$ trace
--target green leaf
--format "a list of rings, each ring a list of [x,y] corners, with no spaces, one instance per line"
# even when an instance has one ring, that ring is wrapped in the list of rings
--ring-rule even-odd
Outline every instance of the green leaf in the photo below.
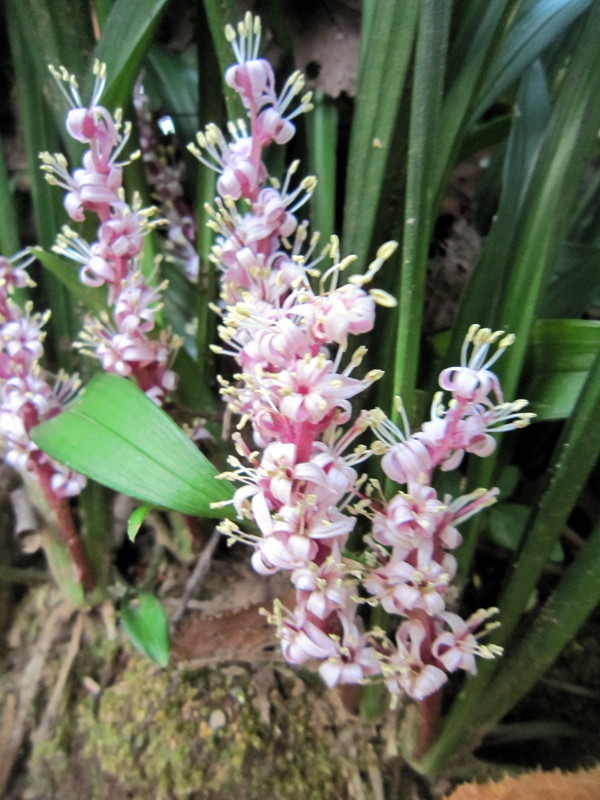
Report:
[[[11,32],[14,67],[17,73],[23,69],[27,70],[26,82],[27,87],[23,95],[19,89],[19,103],[37,102],[37,113],[46,115],[42,129],[52,125],[52,117],[56,128],[61,132],[67,154],[72,158],[82,147],[64,131],[65,99],[48,71],[48,64],[65,66],[69,72],[82,77],[90,56],[93,45],[93,35],[89,5],[78,0],[52,0],[52,4],[44,0],[8,0],[6,5],[9,29],[20,28],[23,39],[23,52],[17,52],[13,45],[14,38]],[[28,123],[22,118],[21,122],[25,136],[38,131],[28,131]]]
[[[434,205],[436,192],[431,180],[430,164],[434,161],[439,139],[439,123],[450,16],[450,6],[442,0],[421,0],[414,65],[408,141],[406,189],[402,241],[400,283],[398,297],[398,328],[395,341],[390,392],[389,397],[401,396],[410,418],[412,414],[420,350],[420,342],[430,239],[435,218]],[[391,414],[392,422],[398,423],[399,411],[394,407]]]
[[[63,413],[32,430],[32,438],[40,448],[59,461],[109,487],[152,504],[193,515],[209,517],[224,517],[232,514],[231,509],[212,509],[210,503],[228,501],[232,495],[231,485],[216,479],[217,471],[167,415],[160,409],[133,383],[116,375],[100,374],[95,376],[80,397]]]
[[[525,381],[520,388],[520,394],[528,399],[538,421],[567,418],[573,409],[600,347],[600,322],[588,320],[538,320],[534,326],[524,370]]]
[[[19,106],[19,117],[24,136],[25,148],[31,184],[31,195],[35,225],[35,238],[43,247],[51,247],[61,224],[66,219],[60,191],[48,184],[39,168],[39,152],[47,150],[53,152],[60,148],[58,134],[49,110],[52,80],[44,62],[43,72],[37,73],[38,60],[45,44],[35,47],[40,19],[33,20],[33,12],[37,7],[36,3],[31,13],[32,19],[28,17],[26,4],[10,0],[7,6],[8,31],[16,82],[16,94]],[[79,327],[77,320],[65,289],[51,274],[43,273],[39,291],[46,299],[46,303],[52,311],[52,316],[48,329],[49,339],[54,341],[54,349],[59,366],[66,369],[72,368],[70,354],[64,350],[64,342],[73,340]],[[57,3],[56,14],[61,15],[61,3]],[[50,27],[47,32],[50,42],[51,32]],[[64,120],[64,101],[61,114]]]
[[[102,30],[102,35],[94,51],[94,57],[107,65],[107,80],[101,103],[108,108],[121,107],[128,102],[143,59],[151,42],[153,32],[168,0],[116,0]],[[86,83],[88,88],[83,97],[87,97],[94,80],[90,66]]]
[[[499,306],[497,326],[515,333],[516,341],[509,358],[499,365],[498,373],[508,397],[514,392],[521,372],[539,300],[554,270],[558,254],[567,234],[571,221],[570,213],[577,198],[581,179],[597,138],[597,132],[600,125],[600,104],[594,102],[600,77],[600,60],[597,53],[600,22],[600,4],[594,2],[580,27],[578,42],[564,77],[534,169],[521,206],[522,213],[515,231],[509,256],[512,266]]]
[[[600,246],[566,241],[560,252],[555,271],[540,307],[540,316],[549,318],[556,317],[570,317],[579,318],[592,302],[600,297]]]
[[[399,3],[368,0],[363,11],[364,23],[361,50],[366,55],[361,61],[358,90],[350,144],[347,190],[344,212],[343,244],[345,252],[357,254],[362,260],[367,257],[377,218],[382,189],[388,169],[388,161],[393,154],[394,136],[414,42],[420,5],[416,0]]]
[[[313,101],[314,109],[306,118],[305,123],[307,136],[308,170],[318,177],[318,186],[310,201],[312,229],[321,232],[325,239],[335,231],[336,179],[336,160],[338,115],[335,103],[318,90],[314,95]]]
[[[14,255],[19,250],[20,242],[15,202],[2,148],[0,145],[0,218],[2,221],[0,228],[0,253],[7,257]]]
[[[446,74],[447,86],[439,123],[439,140],[435,158],[430,164],[432,186],[436,187],[436,193],[440,202],[457,155],[461,148],[463,136],[470,128],[471,112],[492,60],[500,47],[505,31],[513,22],[513,18],[522,0],[505,0],[501,2],[482,1],[472,3],[460,30],[454,38],[454,45],[449,58],[449,66]]]
[[[127,528],[127,533],[129,538],[134,542],[141,526],[153,508],[152,504],[148,503],[144,503],[135,509],[128,519]]]
[[[165,612],[160,602],[153,594],[144,592],[136,598],[122,601],[120,609],[124,630],[134,646],[143,654],[162,667],[167,667],[170,652],[168,624]]]
[[[467,704],[468,691],[462,693],[441,734],[421,761],[415,765],[422,774],[439,774],[448,763],[461,758],[480,743],[482,739],[495,725],[530,689],[542,677],[565,646],[577,633],[589,615],[596,609],[600,599],[600,582],[597,575],[597,566],[600,561],[600,525],[598,523],[553,592],[529,627],[522,631],[505,657],[497,662],[498,672],[475,703]],[[487,661],[480,669],[480,673],[486,669],[495,662]],[[477,684],[478,676],[467,686],[472,687]]]
[[[446,359],[446,363],[453,363],[458,356],[465,333],[471,323],[485,320],[485,325],[496,327],[494,320],[494,310],[497,306],[502,288],[509,280],[512,267],[510,250],[521,216],[520,207],[539,152],[550,110],[544,71],[540,63],[536,62],[522,76],[516,99],[512,126],[503,161],[501,181],[492,182],[492,197],[480,197],[478,205],[493,208],[494,221],[461,302],[458,318],[454,327]],[[496,195],[498,182],[502,186],[499,204]]]
[[[226,84],[224,78],[224,73],[229,65],[233,63],[234,59],[231,46],[224,35],[224,26],[229,23],[235,27],[243,17],[244,13],[238,0],[203,0],[198,4],[199,19],[210,33],[212,41],[212,48],[216,56],[221,77],[220,89],[224,94],[229,119],[233,120],[244,116],[241,101],[237,93]],[[206,81],[208,76],[202,74],[202,63],[201,65],[201,83]],[[207,41],[203,41],[203,50],[208,50],[210,46]],[[219,86],[212,75],[208,78],[214,85]],[[202,87],[200,91],[201,99],[203,95]]]
[[[180,266],[169,261],[161,263],[161,276],[169,281],[168,289],[164,294],[164,316],[169,325],[177,335],[182,337],[186,351],[194,360],[197,355],[196,331],[194,325],[190,324],[196,313],[196,287],[192,286]]]
[[[475,120],[486,110],[497,97],[514,83],[528,66],[535,61],[556,38],[563,34],[567,27],[584,11],[589,7],[591,0],[535,0],[526,4],[523,12],[517,19],[507,35],[488,73],[472,116]]]
[[[512,551],[516,552],[522,542],[530,512],[530,508],[522,504],[502,502],[492,507],[489,512],[489,537],[493,543]],[[550,561],[563,562],[564,555],[561,545],[557,541],[550,555]]]

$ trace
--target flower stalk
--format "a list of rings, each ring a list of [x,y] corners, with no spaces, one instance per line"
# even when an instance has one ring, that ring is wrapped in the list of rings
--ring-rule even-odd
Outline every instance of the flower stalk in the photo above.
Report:
[[[23,252],[10,259],[0,256],[0,440],[5,461],[20,471],[35,476],[39,482],[49,505],[56,515],[59,531],[70,554],[79,580],[87,594],[95,588],[96,580],[79,533],[75,526],[67,499],[78,495],[86,483],[84,477],[53,460],[39,449],[29,435],[36,425],[59,414],[80,387],[78,377],[59,374],[53,381],[38,364],[43,355],[44,325],[50,315],[33,313],[31,304],[27,302],[22,310],[12,299],[13,291],[34,285],[26,270],[34,259]]]
[[[295,182],[299,163],[292,163],[282,183],[268,175],[262,154],[268,146],[286,144],[295,133],[293,118],[312,107],[301,74],[293,73],[278,94],[271,65],[259,57],[260,21],[248,14],[237,29],[225,29],[238,61],[226,71],[226,82],[239,94],[248,119],[229,123],[226,134],[211,123],[190,148],[201,162],[218,172],[216,207],[207,209],[216,239],[212,258],[222,274],[219,335],[224,344],[212,347],[217,354],[231,356],[239,367],[232,380],[220,379],[222,396],[240,420],[235,438],[237,453],[223,477],[241,484],[232,501],[239,517],[256,525],[256,533],[226,521],[220,526],[225,535],[253,546],[252,566],[263,575],[286,569],[297,592],[295,609],[276,603],[270,618],[276,627],[285,659],[294,665],[320,661],[319,672],[328,685],[384,681],[395,703],[405,696],[428,703],[422,707],[419,750],[423,751],[431,740],[437,719],[438,693],[452,671],[476,672],[476,657],[493,658],[501,649],[478,643],[496,609],[480,610],[464,621],[454,610],[456,561],[450,552],[462,541],[456,526],[495,501],[497,490],[478,489],[462,497],[438,496],[431,484],[435,470],[457,469],[467,452],[484,458],[495,449],[495,434],[527,424],[531,415],[523,412],[525,401],[505,402],[499,382],[490,368],[514,339],[474,324],[467,333],[460,366],[443,370],[429,420],[413,435],[401,402],[396,406],[400,428],[379,409],[361,412],[353,421],[351,401],[384,374],[379,369],[355,378],[367,350],[362,346],[349,354],[349,337],[372,330],[376,305],[393,306],[396,301],[380,289],[365,289],[397,247],[395,241],[382,245],[368,268],[343,283],[344,271],[357,259],[342,256],[335,235],[318,254],[318,239],[295,214],[316,188],[312,177]],[[377,483],[355,469],[371,456],[381,456],[383,472],[393,484],[403,486],[388,501]],[[365,630],[360,608],[367,603],[401,619],[395,634],[377,629]],[[358,517],[368,520],[365,553],[351,559],[345,551]],[[378,439],[369,445],[363,441],[370,429]],[[252,443],[240,432],[250,426]]]

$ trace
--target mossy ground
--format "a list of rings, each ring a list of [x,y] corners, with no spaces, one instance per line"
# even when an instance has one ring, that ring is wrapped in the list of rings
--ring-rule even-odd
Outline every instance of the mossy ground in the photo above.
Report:
[[[164,670],[116,642],[108,644],[98,621],[87,619],[85,638],[64,693],[61,712],[50,736],[41,740],[33,734],[30,754],[23,765],[22,797],[26,800],[205,800],[238,799],[251,800],[335,800],[376,797],[371,788],[376,760],[373,743],[375,730],[347,714],[339,698],[310,685],[282,667],[230,664],[210,668],[189,663],[174,663]],[[65,632],[44,672],[44,683],[38,696],[47,699],[58,670],[68,636]],[[28,626],[27,641],[34,641],[34,626],[30,609],[22,612]]]

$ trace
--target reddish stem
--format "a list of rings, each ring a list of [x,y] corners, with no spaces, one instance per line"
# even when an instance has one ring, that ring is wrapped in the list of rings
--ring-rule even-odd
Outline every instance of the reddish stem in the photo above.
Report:
[[[413,752],[412,756],[415,761],[419,761],[427,751],[435,739],[437,735],[441,713],[441,702],[442,692],[441,689],[428,696],[422,701],[416,704],[416,728]]]
[[[89,593],[96,588],[96,578],[89,562],[88,556],[83,544],[80,534],[75,525],[68,500],[58,498],[49,483],[50,476],[42,464],[36,469],[43,491],[50,506],[56,515],[59,532],[68,550],[76,570],[78,580],[81,584],[85,593]]]

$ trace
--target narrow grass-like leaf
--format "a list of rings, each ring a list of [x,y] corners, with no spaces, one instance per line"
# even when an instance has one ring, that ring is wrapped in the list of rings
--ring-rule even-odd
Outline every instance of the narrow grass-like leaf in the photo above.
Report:
[[[26,23],[15,11],[16,0],[8,0],[8,31],[15,73],[20,119],[23,131],[29,173],[37,242],[47,249],[54,243],[56,234],[66,217],[62,205],[61,193],[47,183],[39,169],[39,152],[43,150],[56,151],[59,147],[58,135],[48,111],[45,89],[52,82],[46,69],[43,79],[32,80],[32,75],[36,75],[31,35]],[[40,282],[46,303],[53,312],[48,328],[50,334],[48,343],[54,342],[54,353],[58,366],[69,369],[70,360],[64,349],[64,343],[74,340],[79,327],[77,319],[69,300],[68,292],[54,276],[44,273]]]
[[[209,29],[218,63],[219,75],[205,75],[206,79],[214,81],[220,87],[224,94],[228,117],[233,120],[244,116],[243,106],[239,97],[235,91],[225,84],[223,76],[227,67],[233,63],[234,59],[231,48],[224,35],[224,26],[229,23],[235,27],[243,17],[243,11],[238,0],[201,0],[204,13],[204,19]]]
[[[338,115],[334,102],[319,91],[315,93],[313,100],[314,110],[306,116],[305,122],[307,137],[308,161],[308,171],[318,177],[318,186],[310,201],[311,213],[311,228],[321,232],[325,239],[335,232],[337,127]]]
[[[502,625],[495,638],[502,644],[506,642],[525,608],[544,565],[586,481],[600,454],[600,357],[599,347],[594,363],[573,413],[564,427],[552,457],[547,486],[529,521],[527,538],[519,555],[515,569],[506,587],[500,604]]]
[[[94,51],[94,57],[107,65],[107,80],[102,101],[108,108],[121,107],[125,105],[131,96],[132,90],[142,62],[150,45],[153,33],[168,0],[116,0],[102,30],[102,35]],[[93,84],[92,62],[89,69],[86,84],[88,94]]]
[[[88,5],[77,0],[54,0],[51,4],[44,0],[10,0],[6,3],[9,27],[17,25],[21,28],[23,53],[17,54],[13,49],[13,62],[17,71],[27,67],[26,85],[23,90],[25,98],[19,89],[19,100],[21,105],[26,104],[28,95],[32,99],[43,90],[43,101],[37,99],[39,111],[48,115],[49,109],[54,120],[54,127],[63,137],[63,145],[70,158],[80,149],[79,145],[63,132],[63,123],[65,111],[65,100],[49,73],[48,64],[64,66],[79,77],[84,75],[93,46],[92,28]],[[21,121],[25,136],[31,135],[26,119]],[[51,127],[51,118],[44,121],[44,128]],[[11,34],[11,50],[14,40]]]
[[[420,5],[417,0],[408,0],[402,3],[381,3],[376,0],[367,0],[363,13],[365,22],[362,48],[366,55],[362,60],[351,135],[346,200],[344,210],[343,241],[344,252],[357,254],[362,261],[368,256],[381,198],[381,192],[392,147],[396,125],[413,47]]]
[[[518,217],[511,236],[507,237],[508,249],[498,240],[504,264],[510,264],[497,303],[497,311],[485,320],[485,324],[514,333],[517,339],[508,356],[498,363],[497,371],[506,397],[515,397],[525,359],[538,304],[556,264],[558,253],[564,241],[572,219],[571,214],[585,167],[593,148],[600,122],[600,104],[594,102],[600,77],[600,61],[597,57],[597,33],[600,28],[600,3],[594,3],[579,28],[579,41],[565,75],[530,181],[522,198]],[[475,516],[463,530],[463,542],[458,555],[460,577],[464,578],[472,559],[481,522]],[[473,464],[469,471],[470,486],[489,485],[496,460],[491,457]]]
[[[555,270],[539,309],[540,315],[547,318],[560,317],[569,317],[580,318],[591,302],[600,298],[600,245],[582,244],[574,242],[566,242],[559,255]]]
[[[439,127],[440,133],[435,159],[431,164],[431,180],[440,201],[449,176],[461,147],[462,139],[470,127],[471,111],[490,64],[498,51],[506,31],[513,22],[522,0],[484,0],[475,5],[468,17],[470,22],[463,35],[459,34],[450,54],[450,67],[447,73],[448,86],[444,99]]]
[[[522,77],[515,103],[512,128],[508,141],[503,165],[501,182],[502,188],[492,227],[484,243],[483,249],[462,299],[458,317],[455,324],[445,359],[445,363],[456,363],[464,336],[470,324],[475,322],[489,327],[498,327],[498,321],[495,316],[502,288],[511,272],[510,250],[521,215],[520,208],[545,134],[545,130],[551,111],[544,72],[540,63],[536,62]]]
[[[395,344],[391,397],[401,396],[410,418],[412,411],[420,349],[421,326],[429,245],[435,216],[434,211],[435,189],[430,180],[429,165],[434,157],[438,136],[438,129],[450,18],[450,6],[443,0],[423,0],[420,9],[411,100],[406,191],[402,245],[400,283],[398,299],[398,327]],[[394,406],[391,417],[398,423],[398,412]]]
[[[158,599],[151,593],[142,592],[135,598],[122,601],[120,611],[124,629],[129,638],[137,650],[164,668],[168,665],[170,651],[168,625],[164,608]]]
[[[590,6],[591,0],[530,0],[508,33],[486,77],[472,115],[473,120],[478,119],[498,96],[515,82],[526,68],[537,59],[554,40],[563,34],[567,27]]]
[[[20,247],[20,242],[17,219],[17,215],[5,161],[3,149],[0,141],[0,220],[2,220],[0,227],[0,253],[6,257],[10,257],[16,253]]]
[[[515,391],[525,356],[531,329],[541,294],[556,264],[557,256],[571,221],[570,215],[585,167],[600,126],[600,105],[595,100],[600,78],[600,61],[597,50],[600,21],[600,3],[594,3],[581,28],[581,36],[566,73],[528,189],[523,199],[522,212],[511,249],[512,270],[500,305],[498,318],[499,326],[516,334],[517,339],[510,356],[498,369],[505,390],[509,397]],[[548,226],[548,219],[554,223]]]
[[[218,281],[216,265],[210,259],[215,234],[206,225],[207,220],[206,205],[212,206],[216,192],[216,173],[212,170],[197,164],[196,179],[196,243],[199,265],[199,271],[195,297],[197,325],[196,336],[196,370],[192,380],[192,393],[202,396],[203,413],[215,406],[211,385],[215,379],[215,357],[210,347],[216,340],[216,316],[211,307],[218,297]],[[224,69],[223,64],[232,58],[231,49],[223,34],[223,25],[227,22],[235,23],[237,18],[224,20],[238,3],[224,3],[219,11],[214,2],[205,2],[198,5],[199,23],[203,31],[203,38],[199,45],[198,56],[199,78],[199,103],[198,116],[201,128],[205,128],[208,123],[221,120],[224,112],[223,95],[223,78],[214,74],[216,63]],[[238,96],[228,104],[228,110],[240,109]],[[219,50],[225,44],[228,51]]]
[[[101,374],[96,376],[69,409],[33,430],[32,437],[40,448],[58,460],[111,488],[155,505],[198,516],[221,517],[230,515],[230,510],[211,508],[211,503],[230,500],[232,492],[228,484],[215,478],[217,471],[167,415],[130,381],[113,375]]]

